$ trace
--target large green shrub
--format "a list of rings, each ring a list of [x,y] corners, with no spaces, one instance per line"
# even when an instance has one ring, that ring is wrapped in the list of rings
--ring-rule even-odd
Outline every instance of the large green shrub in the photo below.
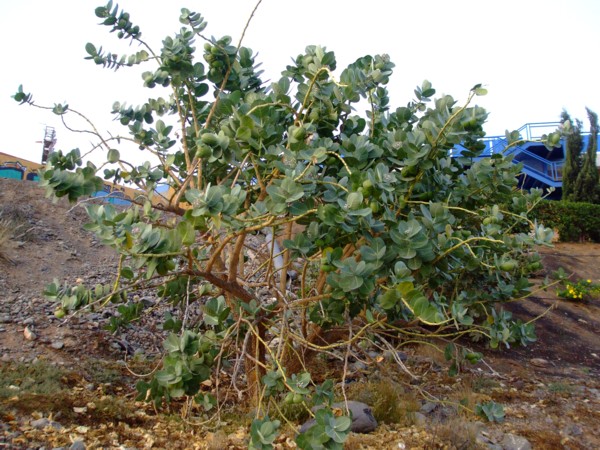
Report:
[[[600,242],[600,205],[590,203],[561,201],[551,201],[543,200],[538,206],[533,213],[532,217],[546,226],[557,230],[560,241],[567,242],[582,242],[587,241]]]
[[[442,333],[449,337],[464,334],[488,340],[492,347],[533,341],[533,325],[516,321],[498,306],[529,294],[528,272],[537,258],[532,247],[550,241],[551,232],[528,221],[527,214],[541,198],[538,190],[526,195],[515,188],[519,167],[501,155],[479,160],[486,111],[470,104],[474,96],[486,93],[478,84],[462,106],[449,94],[435,98],[435,90],[427,80],[414,91],[414,100],[392,109],[386,86],[394,66],[386,55],[363,56],[337,74],[334,52],[311,45],[269,85],[260,78],[254,53],[227,38],[206,38],[202,33],[207,23],[199,14],[182,9],[182,30],[165,40],[159,53],[146,48],[129,57],[112,54],[87,43],[88,58],[105,67],[151,65],[142,75],[144,85],[163,94],[135,108],[119,102],[112,111],[130,136],[102,136],[92,129],[108,161],[100,167],[82,160],[78,150],[52,155],[40,181],[52,192],[74,199],[93,192],[103,179],[138,186],[144,193],[124,212],[107,205],[87,207],[93,231],[119,254],[119,269],[114,283],[89,289],[52,284],[45,293],[59,304],[59,315],[110,301],[121,303],[120,325],[144,312],[133,293],[137,290],[155,288],[163,300],[181,307],[182,330],[166,339],[163,366],[151,380],[139,384],[140,396],[158,402],[190,395],[210,409],[218,391],[200,392],[201,383],[211,377],[229,381],[234,390],[245,386],[251,399],[269,409],[274,400],[330,402],[330,384],[316,385],[304,363],[314,354],[373,340],[386,343],[384,336],[408,334],[415,340]],[[95,12],[118,38],[142,44],[139,26],[110,3]],[[263,232],[283,235],[282,268],[273,257],[253,265],[245,243]],[[300,440],[327,439],[337,446],[347,431],[345,422],[324,411],[316,422],[324,428]],[[268,449],[278,422],[264,419],[255,422],[253,445]],[[151,160],[141,165],[129,164],[118,143],[132,139]],[[171,186],[169,199],[160,205],[153,190],[161,182]],[[31,96],[20,88],[14,99],[36,106]],[[202,316],[189,318],[190,304],[200,301]],[[467,150],[460,157],[451,157],[452,148],[461,141]],[[67,121],[71,109],[56,104],[53,110]],[[368,106],[365,116],[354,111],[363,100]],[[295,281],[286,276],[293,268],[299,273]],[[302,233],[292,233],[294,224],[304,226]],[[164,326],[176,330],[173,317]],[[525,222],[527,233],[514,231]],[[196,47],[204,39],[203,52]]]

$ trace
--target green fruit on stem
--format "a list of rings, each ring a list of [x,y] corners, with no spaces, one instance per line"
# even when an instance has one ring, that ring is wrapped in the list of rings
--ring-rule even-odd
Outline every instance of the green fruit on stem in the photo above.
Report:
[[[210,147],[205,144],[201,144],[197,147],[195,155],[198,159],[207,158],[211,156],[213,151],[211,147]]]
[[[213,147],[217,145],[219,141],[217,135],[213,133],[205,133],[200,136],[200,138],[203,143]]]
[[[335,166],[338,161],[337,157],[331,156],[326,160],[326,165],[329,166]]]
[[[502,262],[499,264],[499,268],[504,271],[511,271],[515,269],[517,265],[517,261],[511,259]]]
[[[402,169],[401,173],[403,177],[413,177],[417,174],[418,170],[419,169],[415,166],[406,166]]]
[[[328,273],[334,271],[335,269],[335,267],[329,264],[322,264],[320,268],[322,272]]]
[[[298,127],[293,127],[292,132],[292,138],[298,142],[301,141],[305,138],[306,134],[306,129],[302,126]]]

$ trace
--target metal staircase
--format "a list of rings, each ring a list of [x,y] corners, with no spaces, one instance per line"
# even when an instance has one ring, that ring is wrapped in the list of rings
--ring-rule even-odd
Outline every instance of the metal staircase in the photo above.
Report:
[[[522,163],[522,175],[520,179],[520,187],[524,189],[530,189],[534,187],[547,188],[552,187],[558,189],[562,187],[562,169],[565,159],[564,139],[560,147],[549,150],[539,141],[544,134],[548,134],[556,130],[560,123],[556,122],[544,122],[540,123],[527,123],[517,130],[520,136],[525,142],[507,149],[508,143],[504,136],[492,136],[481,139],[486,147],[482,153],[477,159],[489,157],[495,154],[513,155],[513,163]],[[458,156],[466,149],[458,144],[453,151],[453,156]],[[587,145],[587,136],[584,136],[584,145]]]

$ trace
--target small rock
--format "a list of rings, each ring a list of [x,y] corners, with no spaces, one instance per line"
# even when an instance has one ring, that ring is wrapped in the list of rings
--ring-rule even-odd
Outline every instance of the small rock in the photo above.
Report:
[[[522,380],[518,380],[514,382],[513,386],[518,390],[523,390],[525,387],[525,382]]]
[[[50,426],[55,429],[58,430],[62,429],[62,425],[57,422],[50,420],[47,418],[42,418],[35,420],[31,421],[30,425],[34,428],[39,429],[43,429],[49,426]]]
[[[583,430],[580,426],[576,424],[572,424],[572,425],[567,426],[563,429],[564,434],[574,436],[579,436],[583,434]]]
[[[2,314],[4,315],[0,315],[0,323],[11,323],[12,321],[11,316],[8,314]]]
[[[423,413],[419,412],[415,412],[413,417],[414,423],[417,427],[423,428],[426,424],[427,423],[427,419],[425,415]]]
[[[541,358],[532,358],[530,361],[531,364],[538,367],[548,367],[550,363],[549,362],[548,360]]]
[[[77,440],[73,442],[73,443],[69,448],[69,450],[85,450],[86,448],[84,441],[80,440]]]
[[[486,428],[484,423],[480,421],[476,421],[474,422],[470,422],[467,424],[467,428],[472,435],[476,436],[482,433],[483,432],[485,432]]]
[[[360,361],[355,361],[357,362],[352,363],[352,370],[357,371],[363,371],[367,369],[367,365],[364,363]]]
[[[54,341],[56,342],[52,342],[51,347],[58,350],[62,349],[64,346],[64,342],[62,341]]]
[[[402,362],[406,362],[408,359],[408,355],[406,352],[393,350],[395,351],[386,350],[383,354],[384,358],[389,361],[393,361],[392,362],[396,360],[396,358],[400,360]]]
[[[32,325],[34,323],[34,319],[31,317],[30,317],[26,319],[21,323],[24,325],[29,326],[27,325]]]
[[[87,407],[83,406],[85,407],[73,407],[73,411],[78,414],[83,414],[87,412]]]
[[[526,439],[524,437],[508,433],[504,435],[504,436],[501,442],[502,447],[506,450],[531,450],[532,448],[530,442]]]
[[[46,418],[39,418],[41,419],[33,420],[30,425],[34,428],[38,429],[42,429],[49,425],[50,424],[50,420]]]
[[[24,330],[24,336],[26,340],[32,341],[36,339],[37,337],[37,335],[28,327],[27,326]]]
[[[420,408],[420,412],[424,414],[428,414],[435,410],[438,405],[435,403],[431,402],[427,402]]]

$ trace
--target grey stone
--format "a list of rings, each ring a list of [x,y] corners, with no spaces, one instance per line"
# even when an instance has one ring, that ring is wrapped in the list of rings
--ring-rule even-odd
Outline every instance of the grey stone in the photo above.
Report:
[[[46,418],[39,418],[41,419],[34,420],[31,422],[31,426],[34,428],[38,429],[42,429],[49,425],[50,424],[50,420]]]
[[[386,360],[391,361],[395,361],[397,357],[401,362],[406,362],[408,359],[408,355],[406,352],[393,350],[395,351],[386,350],[383,354]]]
[[[563,430],[564,434],[569,435],[575,436],[579,436],[583,434],[583,430],[582,429],[579,425],[575,424],[573,424],[566,426]]]
[[[10,315],[8,314],[2,314],[4,315],[0,315],[0,323],[11,323],[12,321],[12,319]]]
[[[64,346],[64,342],[62,341],[54,341],[56,342],[52,342],[51,347],[58,350],[62,349]]]
[[[69,450],[85,450],[86,448],[84,441],[80,440],[77,440],[73,442],[73,443],[69,448]]]
[[[349,410],[352,418],[351,431],[357,433],[368,433],[374,431],[378,425],[377,420],[373,417],[371,408],[365,403],[354,401],[348,401],[347,404]],[[300,433],[303,433],[310,429],[316,423],[315,419],[310,419],[301,426]],[[344,402],[333,403],[332,408],[341,409],[345,412],[346,410],[346,403]],[[323,407],[321,405],[312,409],[314,413]]]
[[[470,422],[466,425],[469,431],[472,435],[476,436],[480,434],[484,431],[486,431],[486,428],[484,423],[480,421],[476,421],[474,422]]]
[[[428,414],[435,410],[438,405],[435,403],[431,402],[427,402],[420,408],[420,412],[424,414]]]
[[[542,358],[532,358],[530,361],[531,364],[538,367],[548,367],[550,364],[551,363],[547,360]]]
[[[62,425],[59,423],[51,420],[47,418],[42,418],[35,420],[31,421],[30,425],[34,428],[39,429],[43,429],[49,426],[50,426],[55,429],[58,430],[62,429]]]
[[[356,371],[363,371],[367,369],[367,365],[360,361],[355,361],[357,362],[352,363],[352,369]]]
[[[504,450],[531,450],[532,448],[531,443],[526,439],[524,437],[508,433],[504,435],[501,444]]]
[[[425,426],[427,422],[427,418],[423,413],[419,412],[415,412],[413,417],[414,423],[416,426],[421,427],[421,428]]]

